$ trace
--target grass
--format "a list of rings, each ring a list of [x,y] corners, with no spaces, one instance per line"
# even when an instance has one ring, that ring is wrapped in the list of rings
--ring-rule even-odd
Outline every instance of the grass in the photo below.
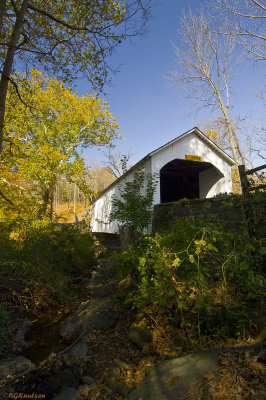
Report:
[[[84,212],[85,208],[83,203],[76,203],[75,209],[75,213],[74,210],[74,206],[73,202],[71,203],[66,203],[58,204],[56,207],[55,214],[56,220],[57,218],[59,222],[75,222],[75,214],[78,215],[79,221],[82,221],[82,216],[84,216]]]

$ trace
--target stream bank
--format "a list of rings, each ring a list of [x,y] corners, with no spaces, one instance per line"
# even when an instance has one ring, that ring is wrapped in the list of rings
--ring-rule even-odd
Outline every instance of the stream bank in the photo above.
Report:
[[[43,335],[52,338],[47,344],[49,355],[32,346],[31,352],[28,357],[35,357],[35,364],[20,356],[13,357],[13,364],[6,361],[4,375],[15,375],[15,379],[9,378],[5,379],[1,388],[1,399],[8,399],[9,393],[20,393],[42,395],[48,400],[107,400],[138,399],[145,394],[144,400],[161,396],[168,400],[175,398],[173,394],[182,383],[185,371],[190,371],[194,378],[199,378],[198,372],[201,367],[197,366],[197,372],[192,367],[196,367],[195,360],[198,356],[200,366],[208,355],[214,360],[212,352],[218,354],[218,350],[207,351],[202,355],[184,355],[185,349],[178,348],[160,329],[156,329],[156,324],[150,329],[151,324],[123,305],[120,296],[129,283],[125,281],[119,282],[114,273],[111,259],[98,260],[98,264],[91,275],[89,281],[79,282],[87,292],[86,299],[68,314],[51,315],[39,322],[43,332],[39,332],[37,323],[24,336],[36,340],[39,333],[38,342],[43,340]],[[151,387],[158,386],[161,390],[156,394]],[[207,368],[217,368],[217,361],[214,366],[207,363]],[[47,333],[49,325],[52,332]],[[12,370],[15,362],[17,368]],[[65,347],[52,347],[60,345]],[[29,328],[29,322],[25,327]]]

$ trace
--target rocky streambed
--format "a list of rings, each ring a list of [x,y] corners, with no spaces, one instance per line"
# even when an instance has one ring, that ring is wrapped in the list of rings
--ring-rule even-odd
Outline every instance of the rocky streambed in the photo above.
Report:
[[[153,349],[152,342],[154,338],[153,332],[144,326],[134,325],[131,311],[129,312],[122,306],[118,295],[121,288],[113,274],[110,262],[107,260],[100,262],[89,281],[79,282],[87,291],[87,297],[72,313],[64,312],[44,316],[35,324],[25,318],[21,328],[17,334],[26,348],[0,363],[0,398],[4,400],[18,393],[41,396],[47,400],[133,400],[190,399],[189,391],[194,382],[203,378],[208,371],[217,372],[220,349],[208,350],[171,359],[160,361],[162,354]],[[252,347],[256,354],[261,353],[261,344]],[[245,347],[240,351],[247,351],[251,347]]]
[[[12,354],[5,360],[0,363],[1,399],[10,398],[10,393],[18,393],[43,395],[45,399],[74,399],[78,396],[82,398],[94,398],[97,391],[103,392],[106,398],[122,398],[129,392],[128,388],[115,381],[121,366],[125,367],[126,363],[114,357],[115,349],[118,345],[116,339],[116,329],[120,329],[118,322],[121,315],[121,308],[115,297],[117,281],[113,276],[112,272],[108,272],[109,263],[105,262],[96,267],[89,282],[80,280],[80,285],[85,285],[87,289],[87,297],[76,309],[73,313],[62,310],[58,313],[47,313],[33,323],[28,318],[24,319],[21,329],[17,333],[17,338],[20,345],[16,350],[16,354]],[[104,382],[108,381],[108,387]]]

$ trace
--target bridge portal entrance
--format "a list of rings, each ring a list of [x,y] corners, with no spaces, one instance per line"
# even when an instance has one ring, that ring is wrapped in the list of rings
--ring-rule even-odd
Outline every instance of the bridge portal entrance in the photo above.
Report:
[[[208,162],[175,159],[166,164],[160,171],[160,193],[161,203],[177,201],[183,198],[191,199],[198,198],[205,198],[207,193],[211,188],[223,175],[218,169]]]

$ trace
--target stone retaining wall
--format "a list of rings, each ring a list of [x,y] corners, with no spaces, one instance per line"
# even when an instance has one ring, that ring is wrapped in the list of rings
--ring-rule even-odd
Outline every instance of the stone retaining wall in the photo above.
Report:
[[[192,216],[198,219],[201,219],[205,221],[217,221],[227,226],[235,232],[240,232],[247,226],[244,217],[244,212],[242,196],[238,196],[226,196],[223,198],[197,199],[187,200],[189,199],[184,199],[177,202],[173,202],[155,205],[154,209],[152,229],[153,233],[162,231],[169,228],[181,217]],[[264,200],[260,204],[263,221],[260,221],[258,228],[260,237],[265,237],[265,229],[262,227],[266,225],[265,214],[266,209]],[[254,201],[256,203],[255,198]]]

